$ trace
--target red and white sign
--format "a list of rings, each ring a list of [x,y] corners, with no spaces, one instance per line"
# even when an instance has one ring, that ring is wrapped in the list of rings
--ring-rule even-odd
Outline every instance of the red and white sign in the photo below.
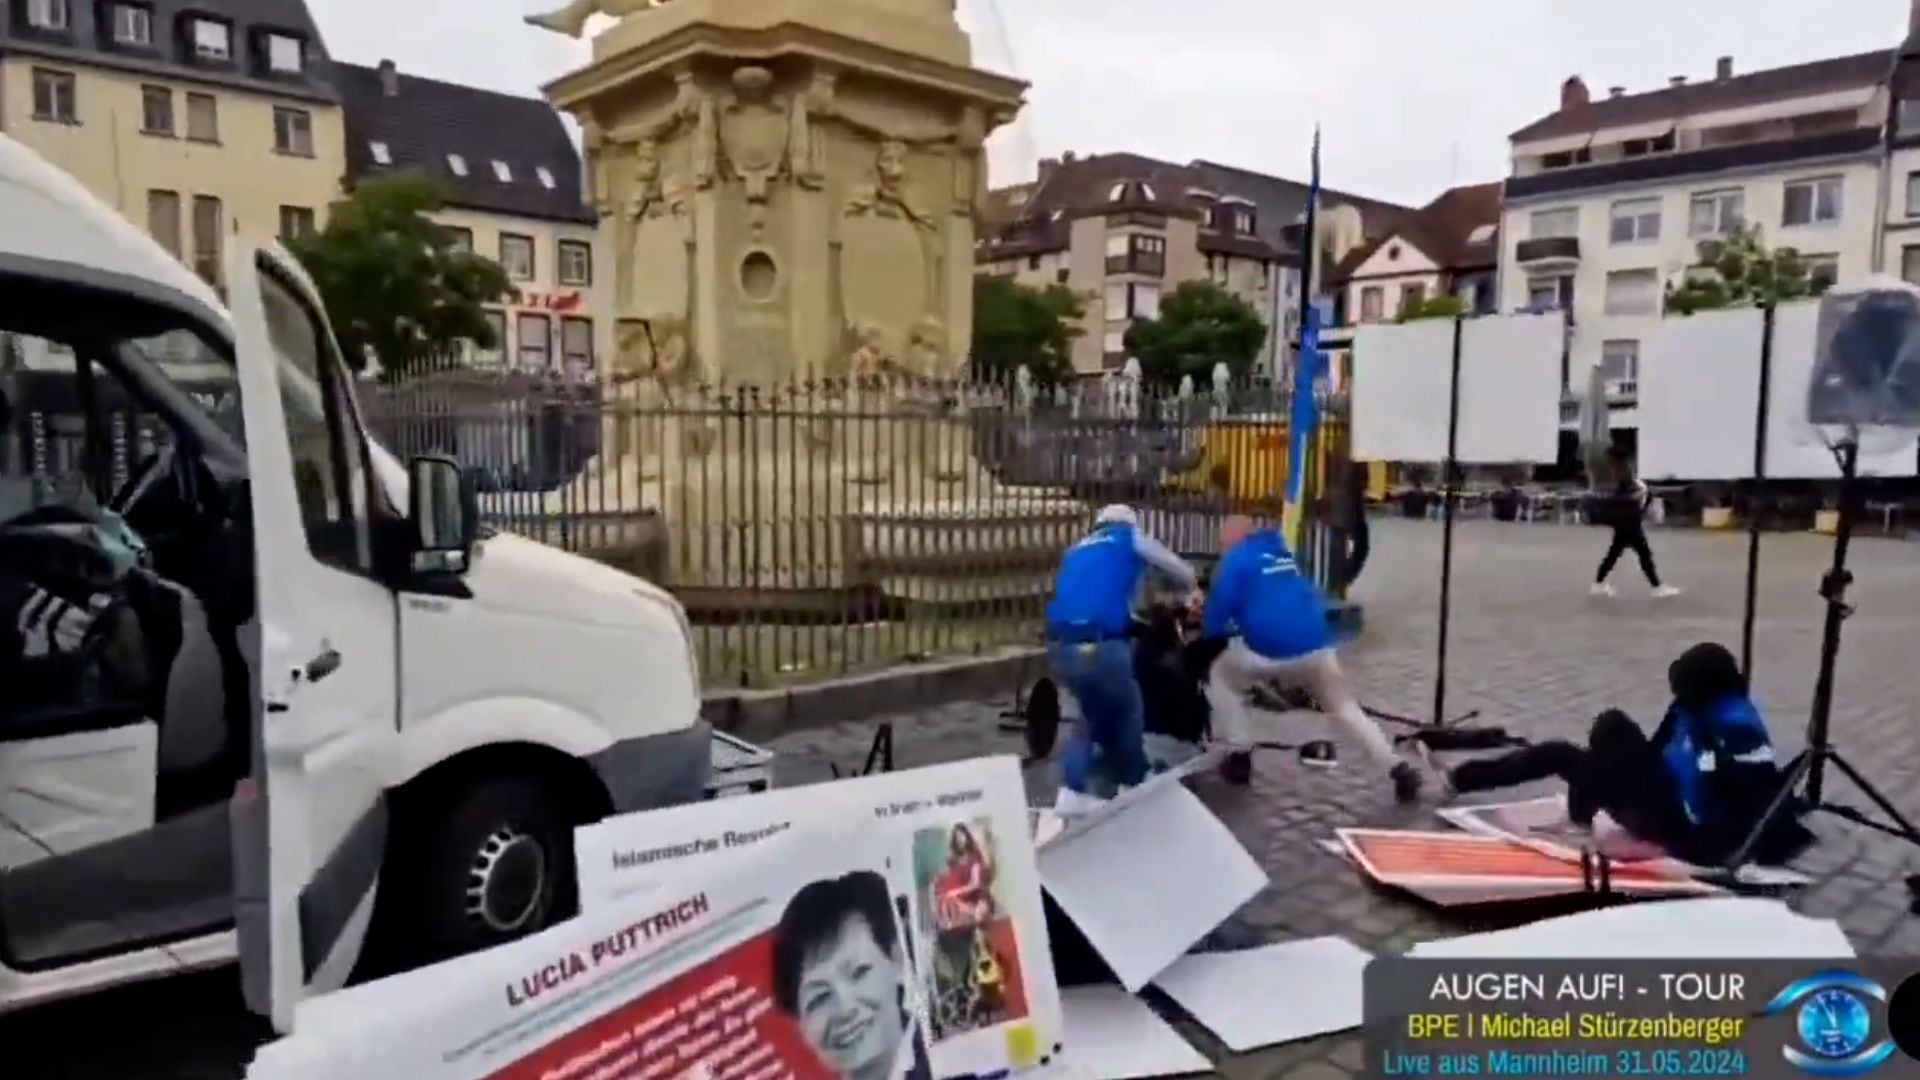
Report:
[[[583,294],[579,291],[561,292],[544,292],[533,290],[523,290],[519,296],[519,306],[523,308],[562,313],[574,312],[584,307],[585,301]]]

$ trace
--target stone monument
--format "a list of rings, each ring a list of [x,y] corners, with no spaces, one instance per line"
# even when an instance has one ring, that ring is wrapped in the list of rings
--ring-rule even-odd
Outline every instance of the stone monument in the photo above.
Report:
[[[594,14],[619,20],[593,38],[591,64],[547,86],[547,96],[582,124],[591,197],[613,254],[617,352],[607,375],[644,430],[608,432],[601,457],[559,501],[570,509],[596,502],[659,508],[672,546],[688,527],[752,531],[722,544],[680,542],[665,575],[676,588],[729,588],[781,578],[782,568],[809,563],[809,585],[879,584],[890,592],[918,590],[886,569],[888,551],[977,551],[1011,523],[985,507],[1018,503],[1023,521],[1077,522],[1081,507],[1053,499],[1005,499],[972,455],[968,428],[943,380],[961,378],[970,343],[975,216],[986,193],[985,139],[1020,108],[1024,83],[976,69],[950,0],[579,0],[528,22],[579,37]],[[805,528],[777,527],[766,508],[837,503],[840,514],[806,514]],[[695,398],[723,401],[719,408],[689,407]]]

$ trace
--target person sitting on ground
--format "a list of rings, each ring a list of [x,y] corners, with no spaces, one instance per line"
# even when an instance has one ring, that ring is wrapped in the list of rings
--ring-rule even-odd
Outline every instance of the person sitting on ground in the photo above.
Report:
[[[1605,711],[1593,722],[1585,748],[1565,741],[1545,742],[1457,765],[1446,777],[1452,793],[1467,793],[1509,787],[1559,775],[1567,784],[1567,817],[1576,828],[1591,829],[1602,812],[1632,837],[1683,861],[1704,866],[1719,865],[1739,849],[1784,782],[1765,722],[1750,696],[1733,654],[1717,643],[1699,643],[1684,651],[1669,667],[1668,682],[1674,698],[1651,738],[1618,708]],[[1753,861],[1770,864],[1789,860],[1812,839],[1795,814],[1776,816],[1752,853]],[[1616,850],[1639,854],[1631,845],[1616,845]]]
[[[1256,686],[1270,681],[1307,690],[1325,712],[1340,722],[1364,748],[1370,761],[1391,779],[1398,800],[1417,800],[1426,779],[1414,764],[1399,757],[1384,732],[1366,715],[1336,657],[1326,606],[1317,588],[1303,576],[1277,527],[1256,528],[1250,519],[1235,515],[1222,526],[1223,557],[1205,604],[1202,633],[1209,640],[1231,639],[1210,669],[1207,690],[1217,740],[1229,747],[1246,750],[1256,743],[1245,695]]]

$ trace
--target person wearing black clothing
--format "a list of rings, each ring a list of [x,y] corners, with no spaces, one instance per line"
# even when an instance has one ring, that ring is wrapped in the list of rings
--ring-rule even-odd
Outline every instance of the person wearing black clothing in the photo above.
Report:
[[[1612,529],[1611,543],[1598,568],[1591,592],[1597,596],[1613,596],[1615,590],[1606,581],[1623,553],[1630,550],[1637,556],[1642,571],[1657,598],[1678,595],[1681,589],[1663,583],[1658,573],[1644,527],[1644,516],[1652,499],[1647,486],[1634,475],[1626,454],[1618,447],[1609,449],[1608,456],[1619,478],[1609,507]]]
[[[1718,643],[1700,643],[1686,650],[1669,668],[1668,681],[1674,698],[1651,738],[1620,710],[1606,710],[1593,723],[1585,748],[1563,741],[1546,742],[1456,766],[1447,777],[1454,793],[1491,790],[1558,776],[1567,781],[1567,815],[1574,825],[1588,829],[1601,810],[1638,839],[1658,846],[1674,857],[1699,865],[1717,865],[1735,852],[1767,808],[1783,780],[1763,718],[1752,702],[1734,657]],[[1782,815],[1769,828],[1752,856],[1757,863],[1778,863],[1794,857],[1812,838],[1794,815]]]

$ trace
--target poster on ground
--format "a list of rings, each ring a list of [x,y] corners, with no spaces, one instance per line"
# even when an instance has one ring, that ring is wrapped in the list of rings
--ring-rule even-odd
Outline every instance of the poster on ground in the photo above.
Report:
[[[682,876],[652,895],[587,913],[524,941],[333,995],[338,1005],[297,1019],[296,1035],[264,1049],[248,1072],[249,1080],[292,1080],[352,1076],[405,1076],[419,1080],[825,1080],[838,1077],[929,1080],[934,1076],[921,971],[932,959],[915,943],[910,923],[913,869],[896,844],[871,834],[769,846],[752,862]],[[1030,1030],[1012,1026],[1002,1034],[1005,1059],[1037,1063],[1044,1052]]]
[[[756,862],[775,847],[826,850],[870,836],[882,843],[906,874],[902,925],[921,962],[917,990],[927,1003],[927,1033],[935,1075],[956,1076],[1030,1067],[1032,1054],[1051,1055],[1064,1038],[1062,1016],[1040,894],[1040,879],[1018,758],[998,756],[615,817],[576,832],[576,854],[582,911],[629,910],[685,879]]]
[[[1341,829],[1335,833],[1360,871],[1379,884],[1400,888],[1442,907],[1546,898],[1592,891],[1585,869],[1577,862],[1571,863],[1508,838],[1401,830]],[[1614,893],[1636,896],[1696,896],[1716,894],[1723,891],[1678,869],[1642,864],[1610,865],[1607,882]]]

